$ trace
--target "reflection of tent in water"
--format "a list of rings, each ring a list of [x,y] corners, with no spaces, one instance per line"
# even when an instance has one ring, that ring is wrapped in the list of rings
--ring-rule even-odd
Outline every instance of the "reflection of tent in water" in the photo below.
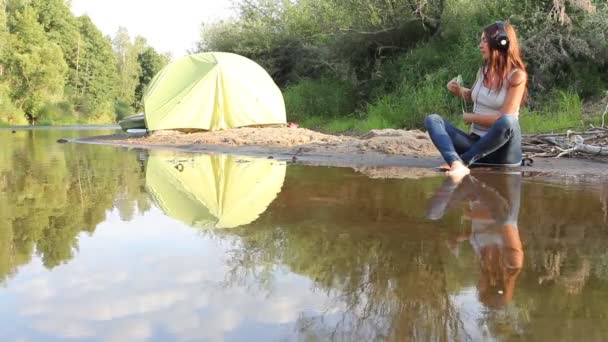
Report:
[[[222,155],[164,155],[153,154],[148,158],[146,174],[146,186],[155,203],[168,215],[189,225],[201,227],[232,228],[253,222],[270,204],[281,190],[286,172],[286,163],[273,160],[248,158]]]

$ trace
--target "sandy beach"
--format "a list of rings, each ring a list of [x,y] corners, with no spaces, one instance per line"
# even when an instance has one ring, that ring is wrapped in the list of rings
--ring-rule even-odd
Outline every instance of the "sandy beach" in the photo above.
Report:
[[[441,174],[435,167],[443,163],[426,132],[415,130],[398,130],[392,129],[372,130],[365,134],[358,136],[336,135],[326,134],[303,128],[275,127],[257,128],[247,127],[221,131],[186,133],[175,131],[159,131],[148,134],[129,134],[125,133],[76,139],[71,142],[112,145],[131,148],[152,149],[168,149],[188,152],[221,153],[275,159],[300,164],[345,167],[351,167],[372,177],[381,178],[414,178]],[[544,178],[588,182],[605,181],[608,177],[608,158],[569,158],[535,158],[533,165],[520,167],[516,169]],[[473,173],[489,170],[487,168],[473,169]]]

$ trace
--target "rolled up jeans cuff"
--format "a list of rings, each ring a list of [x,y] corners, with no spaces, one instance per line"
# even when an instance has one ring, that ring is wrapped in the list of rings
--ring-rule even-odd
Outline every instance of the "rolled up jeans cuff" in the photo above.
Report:
[[[453,152],[441,151],[442,156],[447,163],[447,164],[451,166],[454,161],[458,161],[463,162],[459,155],[457,153]]]

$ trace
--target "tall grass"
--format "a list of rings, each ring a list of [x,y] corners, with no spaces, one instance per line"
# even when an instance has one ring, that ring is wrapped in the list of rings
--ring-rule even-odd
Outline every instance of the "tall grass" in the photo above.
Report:
[[[580,128],[586,125],[582,117],[583,110],[583,104],[577,93],[571,90],[564,91],[560,90],[556,90],[551,93],[535,110],[523,109],[520,114],[520,123],[523,133],[535,133],[558,132],[573,128]]]
[[[317,116],[329,121],[334,118],[344,116],[354,112],[358,103],[355,91],[347,82],[326,78],[316,80],[304,80],[295,85],[288,87],[284,92],[284,98],[289,121],[301,121],[308,117]]]
[[[426,114],[431,113],[441,114],[461,129],[466,131],[469,127],[461,119],[461,106],[459,102],[444,98],[441,94],[445,92],[444,87],[431,83],[426,87],[417,90],[406,88],[406,91],[384,96],[368,106],[367,111],[360,117],[353,116],[330,119],[325,119],[318,116],[308,117],[300,124],[304,127],[310,127],[336,133],[348,131],[366,132],[372,129],[399,128],[423,128],[423,124]],[[562,132],[568,129],[583,129],[590,121],[583,119],[583,105],[579,96],[572,90],[555,90],[533,109],[523,107],[520,112],[520,124],[524,134],[555,132]]]

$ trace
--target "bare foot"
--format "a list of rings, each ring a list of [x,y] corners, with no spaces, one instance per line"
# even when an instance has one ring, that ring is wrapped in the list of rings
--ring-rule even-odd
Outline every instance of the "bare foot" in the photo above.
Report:
[[[455,183],[459,183],[466,175],[470,174],[470,172],[469,168],[465,166],[462,162],[458,161],[454,161],[451,165],[450,170],[446,172],[446,176],[447,174]]]
[[[442,170],[443,170],[447,171],[451,169],[449,164],[443,164],[439,166],[438,165],[437,169]]]

